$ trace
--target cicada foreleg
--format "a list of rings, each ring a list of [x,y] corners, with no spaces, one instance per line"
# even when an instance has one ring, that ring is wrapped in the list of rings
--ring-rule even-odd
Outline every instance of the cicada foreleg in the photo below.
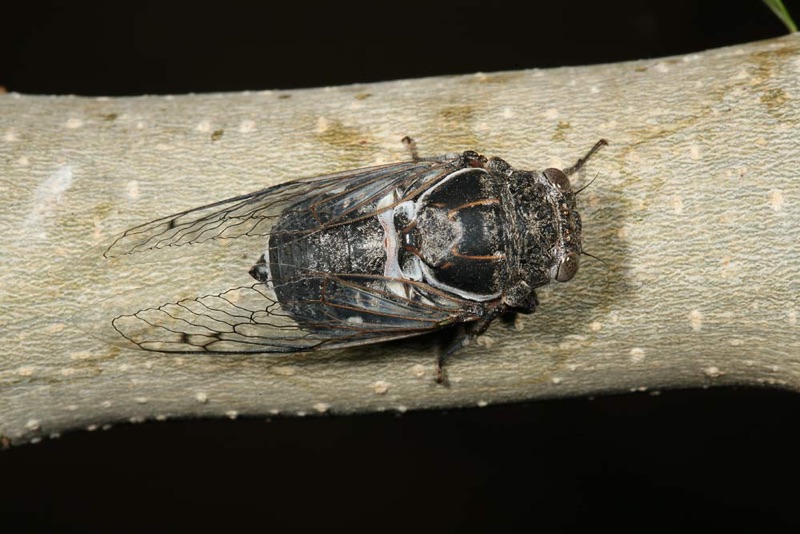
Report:
[[[499,305],[489,312],[487,316],[473,322],[459,325],[459,331],[456,337],[446,349],[441,352],[437,358],[436,371],[436,382],[440,384],[445,383],[444,368],[445,364],[451,355],[470,344],[476,337],[484,333],[495,319],[505,313],[509,309],[504,305]]]

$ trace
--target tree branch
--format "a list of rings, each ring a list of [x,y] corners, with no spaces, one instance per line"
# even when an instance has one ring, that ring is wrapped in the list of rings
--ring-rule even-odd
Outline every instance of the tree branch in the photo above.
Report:
[[[91,98],[0,95],[0,165],[2,180],[0,302],[0,436],[7,442],[21,443],[67,430],[122,421],[167,417],[352,412],[478,405],[545,397],[722,384],[761,384],[800,389],[799,273],[800,167],[800,34],[779,39],[672,58],[588,67],[472,75],[298,91],[129,98]],[[299,356],[179,356],[124,349],[90,334],[108,327],[108,308],[133,289],[160,278],[179,288],[180,279],[200,272],[211,259],[198,256],[112,268],[103,262],[97,245],[137,223],[295,178],[406,159],[402,136],[415,136],[424,155],[472,149],[502,157],[518,168],[566,167],[602,136],[611,142],[575,179],[579,184],[598,179],[579,196],[586,250],[604,261],[586,260],[573,282],[540,291],[540,310],[511,324],[495,324],[477,345],[460,352],[449,365],[450,387],[437,386],[433,380],[437,338]]]

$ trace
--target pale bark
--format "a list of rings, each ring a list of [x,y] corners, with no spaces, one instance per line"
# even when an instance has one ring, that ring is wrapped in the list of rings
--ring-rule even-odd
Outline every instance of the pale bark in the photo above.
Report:
[[[297,91],[128,98],[45,97],[10,94],[0,96],[0,311],[0,439],[14,444],[93,425],[171,417],[357,412],[479,405],[547,397],[724,384],[760,384],[800,390],[800,184],[800,34],[680,57],[598,66],[448,77]],[[104,327],[106,300],[158,276],[171,278],[175,264],[148,263],[108,272],[95,245],[137,223],[295,178],[407,158],[400,138],[415,136],[424,155],[472,149],[502,157],[518,168],[566,167],[602,136],[610,141],[575,181],[597,180],[579,196],[586,249],[605,263],[586,258],[574,281],[540,291],[540,311],[513,324],[495,324],[478,344],[463,351],[450,363],[448,387],[433,382],[435,338],[310,355],[208,357],[167,355],[124,349],[88,334],[73,316],[86,306]],[[175,279],[204,268],[193,257]]]

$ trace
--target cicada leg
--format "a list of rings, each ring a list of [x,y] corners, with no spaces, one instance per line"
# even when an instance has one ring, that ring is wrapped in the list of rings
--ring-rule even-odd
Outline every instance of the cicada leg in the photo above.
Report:
[[[604,139],[600,139],[589,151],[586,155],[578,159],[576,163],[570,167],[563,169],[562,171],[565,175],[569,176],[580,170],[591,157],[595,153],[604,146],[608,145],[608,141]]]
[[[439,355],[437,359],[436,374],[436,382],[440,384],[445,383],[444,368],[445,364],[451,355],[470,344],[476,337],[484,333],[495,319],[507,311],[507,306],[501,305],[495,308],[485,317],[479,320],[469,323],[460,325],[460,331],[450,345],[443,351]]]

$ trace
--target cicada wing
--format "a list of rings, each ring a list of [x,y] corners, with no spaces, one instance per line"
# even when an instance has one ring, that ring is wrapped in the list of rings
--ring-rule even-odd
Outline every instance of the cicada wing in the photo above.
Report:
[[[196,298],[190,298],[117,316],[112,321],[114,329],[131,343],[145,350],[174,353],[273,353],[307,351],[371,343],[421,334],[455,323],[477,319],[480,315],[474,310],[470,311],[460,299],[442,294],[422,301],[376,290],[359,281],[329,276],[315,277],[326,285],[325,298],[311,302],[296,301],[292,303],[294,313],[289,313],[277,300],[266,284],[254,284]],[[395,280],[399,284],[412,284]]]
[[[308,277],[328,278],[326,298],[304,303],[300,299],[281,305],[271,285],[254,282],[248,271],[266,249],[271,235],[293,228],[292,219],[305,223],[315,221],[319,229],[377,215],[378,211],[417,196],[459,166],[459,157],[443,157],[438,159],[394,164],[293,181],[156,220],[130,229],[114,240],[103,253],[108,262],[108,280],[125,291],[81,313],[83,328],[115,344],[124,339],[142,349],[167,352],[291,352],[368,343],[418,334],[474,317],[464,311],[468,303],[433,292],[431,300],[404,298],[397,287],[407,287],[412,294],[416,284],[400,280],[385,281],[396,289],[388,293],[369,281],[348,279],[343,273],[309,273]],[[169,262],[168,266],[145,270],[128,264],[142,262]],[[316,228],[305,226],[303,232],[306,236]],[[194,253],[187,260],[187,248]]]
[[[307,217],[309,211],[321,226],[346,223],[389,206],[380,204],[391,194],[398,192],[401,196],[396,201],[402,201],[402,196],[412,196],[429,187],[454,167],[457,158],[439,160],[399,163],[292,181],[162,218],[131,228],[114,240],[104,253],[106,259],[147,253],[169,248],[200,244],[212,240],[229,240],[246,236],[268,236],[279,217]]]

